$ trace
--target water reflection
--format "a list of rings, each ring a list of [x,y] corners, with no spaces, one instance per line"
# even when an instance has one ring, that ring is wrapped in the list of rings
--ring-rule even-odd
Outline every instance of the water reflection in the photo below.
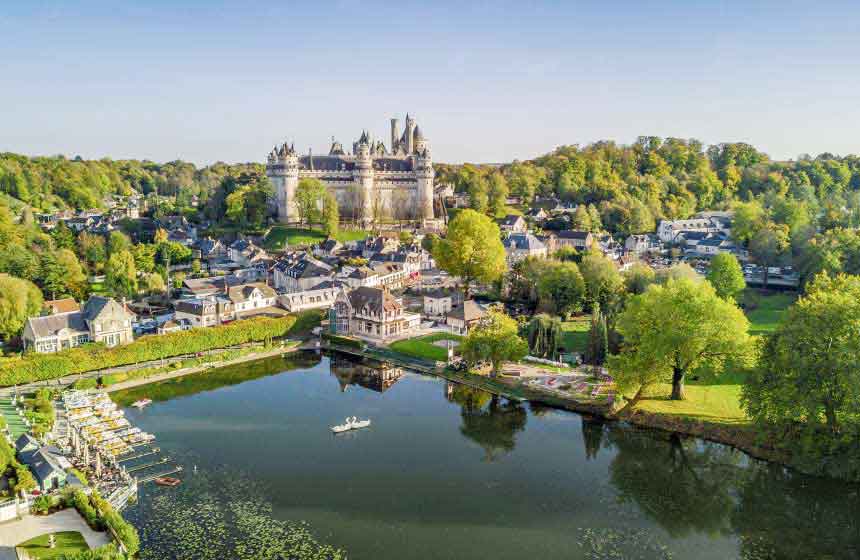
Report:
[[[462,385],[449,384],[446,388],[446,395],[449,400],[460,405],[462,423],[460,431],[464,436],[481,446],[485,452],[485,460],[491,462],[515,449],[515,435],[525,429],[528,416],[526,410],[521,404],[504,399],[481,390]]]
[[[404,373],[402,368],[392,366],[389,364],[355,359],[343,354],[331,354],[330,359],[331,374],[337,378],[342,392],[346,391],[350,385],[357,385],[379,393],[384,393],[403,377]]]

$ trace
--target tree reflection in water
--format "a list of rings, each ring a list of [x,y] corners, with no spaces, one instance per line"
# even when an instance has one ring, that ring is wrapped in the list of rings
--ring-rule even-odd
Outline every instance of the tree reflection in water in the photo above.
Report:
[[[607,432],[610,443],[617,452],[610,467],[610,479],[623,501],[634,502],[643,513],[655,521],[672,536],[678,538],[696,532],[708,534],[736,534],[740,541],[740,558],[748,560],[810,558],[860,558],[860,487],[835,480],[807,476],[777,465],[750,459],[742,453],[727,446],[679,436],[613,426]]]
[[[525,408],[518,403],[506,400],[482,390],[456,384],[448,386],[446,393],[448,399],[461,407],[462,424],[459,430],[464,436],[480,445],[485,450],[485,460],[492,463],[500,456],[515,449],[515,435],[525,429],[528,414]]]

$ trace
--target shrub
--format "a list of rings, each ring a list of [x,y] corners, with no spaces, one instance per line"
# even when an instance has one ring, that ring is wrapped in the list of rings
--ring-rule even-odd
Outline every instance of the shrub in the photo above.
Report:
[[[360,340],[343,336],[334,335],[329,333],[323,333],[322,338],[334,344],[358,349],[363,349],[364,343]]]
[[[173,356],[281,337],[305,331],[320,323],[320,313],[315,310],[281,318],[270,318],[264,317],[239,321],[224,325],[166,334],[145,336],[128,345],[109,348],[96,344],[92,344],[52,354],[30,354],[20,359],[0,365],[0,387],[61,377],[67,375],[118,366],[161,359]],[[82,387],[75,384],[75,388],[93,388],[96,380],[91,380],[92,386]]]
[[[33,508],[34,512],[39,513],[47,513],[54,504],[52,498],[46,495],[40,495],[34,500],[33,504]]]
[[[93,389],[97,387],[97,379],[93,378],[86,378],[77,380],[73,384],[73,388],[78,390]]]

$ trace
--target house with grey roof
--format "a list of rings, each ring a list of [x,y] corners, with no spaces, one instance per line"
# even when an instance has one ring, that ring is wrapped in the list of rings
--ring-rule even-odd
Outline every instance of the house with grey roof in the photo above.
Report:
[[[595,242],[594,237],[591,233],[586,231],[562,230],[554,233],[557,247],[568,246],[580,251],[590,249]]]
[[[273,266],[273,283],[277,290],[288,293],[305,291],[324,281],[332,279],[334,273],[331,266],[304,253],[294,253],[284,257]]]
[[[548,251],[547,246],[539,239],[534,235],[530,233],[512,233],[502,241],[505,249],[508,264],[511,265],[528,257],[536,257],[543,258],[547,257]]]
[[[132,325],[135,315],[122,304],[113,299],[100,296],[91,296],[84,306],[82,310],[39,317],[28,318],[22,336],[25,349],[41,353],[50,353],[75,347],[88,342],[98,342],[110,347],[133,342]]]
[[[269,286],[260,282],[250,283],[228,287],[227,297],[232,303],[237,316],[240,317],[254,314],[254,312],[262,309],[275,306],[277,302],[277,292]]]
[[[525,233],[528,229],[528,224],[522,215],[510,214],[497,221],[501,231],[515,233]]]
[[[359,336],[380,339],[403,336],[420,325],[420,315],[406,312],[401,302],[385,288],[362,286],[347,292],[341,290],[329,312],[330,327],[332,334]]]
[[[49,492],[63,487],[69,484],[83,485],[75,476],[67,472],[72,466],[59,449],[53,446],[43,446],[29,434],[23,434],[16,440],[15,445],[19,461],[29,468],[42,492]]]
[[[470,329],[485,319],[489,315],[480,305],[473,300],[465,300],[463,304],[455,307],[448,312],[446,319],[446,323],[454,333],[466,336]]]

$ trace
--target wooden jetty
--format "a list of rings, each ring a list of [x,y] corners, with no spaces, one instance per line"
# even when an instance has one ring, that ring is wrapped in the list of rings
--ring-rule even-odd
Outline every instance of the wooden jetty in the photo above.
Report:
[[[178,473],[183,471],[183,466],[177,466],[173,469],[165,472],[152,475],[146,477],[142,479],[138,480],[138,484],[141,484],[153,481],[157,478],[164,477],[173,474]]]

